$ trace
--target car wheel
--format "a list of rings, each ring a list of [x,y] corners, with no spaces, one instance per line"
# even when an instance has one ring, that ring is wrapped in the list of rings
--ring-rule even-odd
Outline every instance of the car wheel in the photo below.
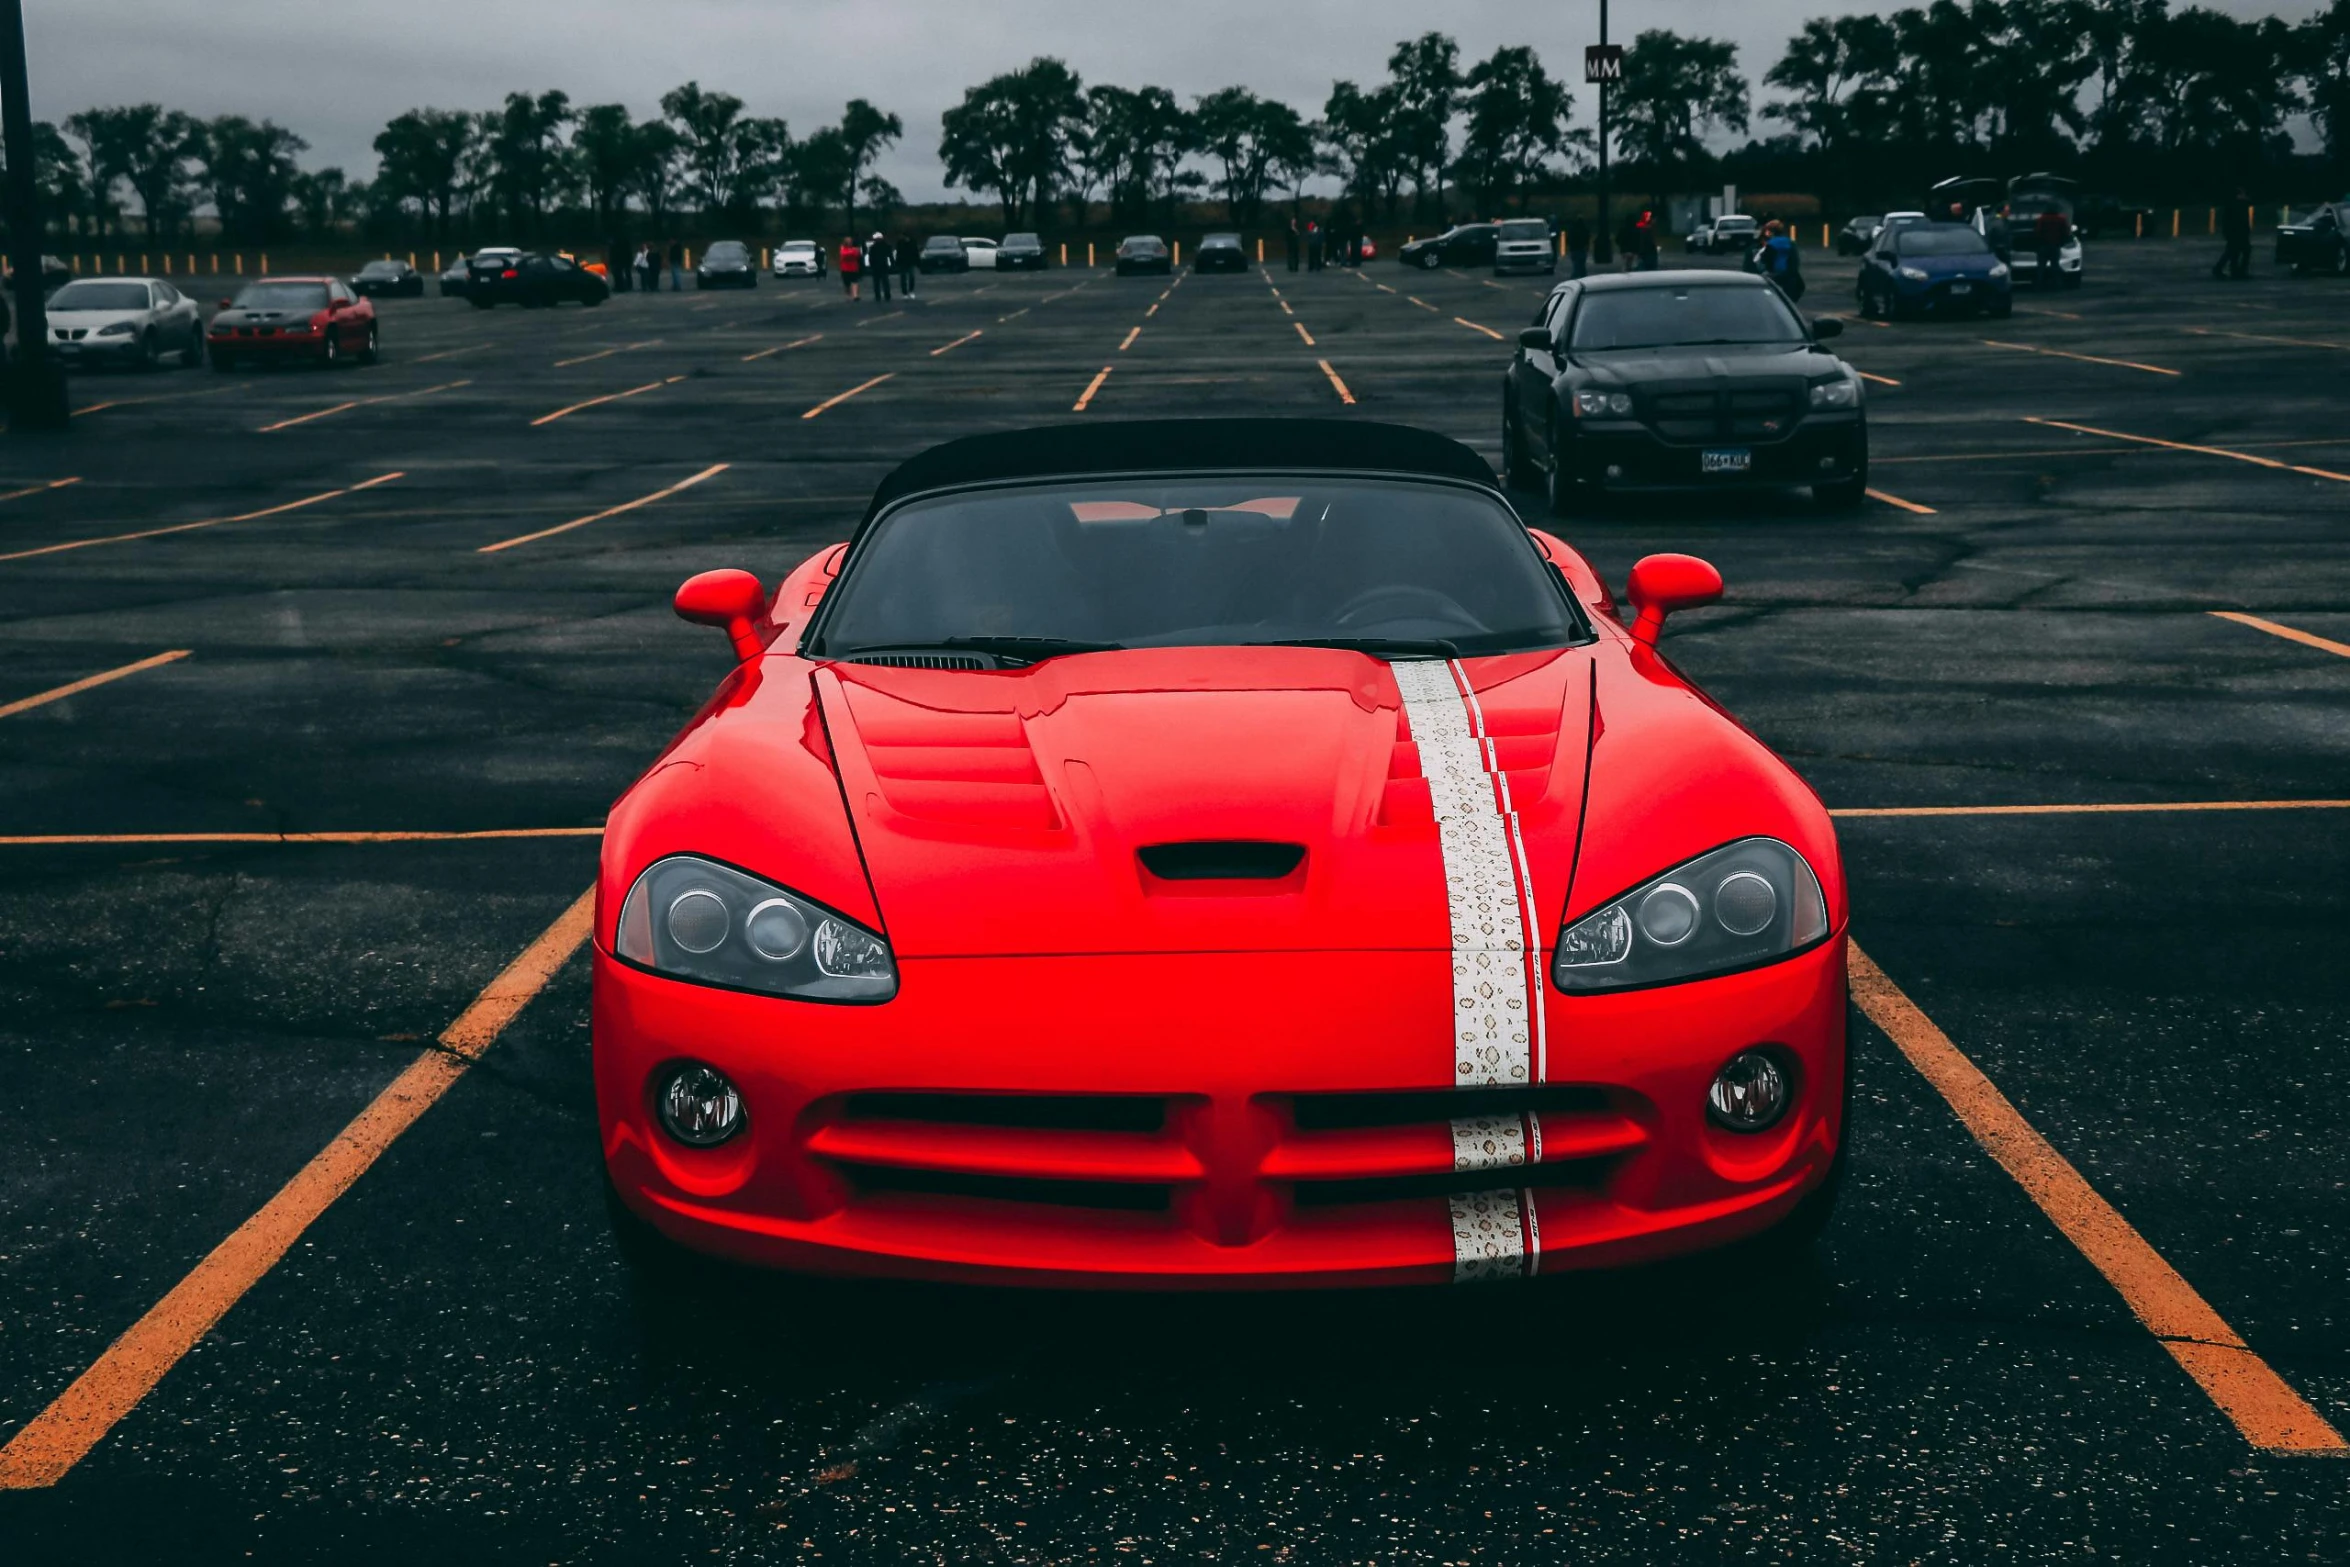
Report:
[[[2335,250],[2332,260],[2332,269],[2335,275],[2342,276],[2350,273],[2350,246],[2340,246]]]
[[[1867,478],[1865,471],[1846,480],[1811,486],[1811,497],[1820,510],[1835,512],[1846,512],[1858,509],[1866,499]]]
[[[160,366],[161,353],[159,337],[151,326],[143,333],[140,350],[139,369],[152,372]]]
[[[1987,314],[1993,318],[2000,319],[2011,317],[2014,309],[2012,298],[2000,300],[1986,307]]]
[[[1539,486],[1543,475],[1532,464],[1526,451],[1513,402],[1505,396],[1503,416],[1502,444],[1505,485],[1511,489],[1530,490]]]
[[[324,368],[331,370],[339,367],[341,360],[341,348],[335,332],[331,327],[325,333],[323,340],[322,364]]]
[[[1423,270],[1435,271],[1442,265],[1442,257],[1437,253],[1433,251],[1423,254],[1419,259],[1419,264]]]
[[[1551,515],[1562,518],[1573,517],[1590,508],[1587,489],[1572,477],[1571,466],[1553,424],[1549,446],[1550,468],[1547,476],[1546,497]]]
[[[205,362],[206,350],[203,322],[199,318],[191,322],[188,339],[179,356],[182,368],[198,368]]]
[[[365,343],[358,357],[363,364],[373,365],[379,361],[379,325],[371,321],[368,328]]]
[[[478,295],[462,296],[467,297],[474,308],[481,310],[488,310],[494,308],[494,301]]]
[[[607,293],[599,291],[590,293],[582,298],[582,304],[589,309],[601,306],[607,297]]]
[[[2085,273],[2081,272],[2060,275],[2060,287],[2069,290],[2076,290],[2081,287],[2084,280]]]

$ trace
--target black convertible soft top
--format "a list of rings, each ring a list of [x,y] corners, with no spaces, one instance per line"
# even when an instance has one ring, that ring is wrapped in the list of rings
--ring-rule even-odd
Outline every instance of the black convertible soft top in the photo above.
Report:
[[[909,495],[979,484],[1093,474],[1234,470],[1333,470],[1433,476],[1495,486],[1495,475],[1485,460],[1457,441],[1418,428],[1362,421],[1311,418],[1201,419],[1102,421],[969,436],[934,446],[899,465],[876,488],[865,521]]]

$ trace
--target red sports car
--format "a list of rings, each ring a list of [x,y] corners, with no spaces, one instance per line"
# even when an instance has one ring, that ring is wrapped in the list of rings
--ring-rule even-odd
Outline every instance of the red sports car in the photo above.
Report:
[[[340,278],[291,276],[262,278],[246,285],[214,314],[206,329],[207,351],[214,368],[225,369],[242,360],[305,360],[331,367],[349,357],[372,364],[379,354],[378,319],[372,300],[359,296]]]
[[[1065,1286],[1305,1286],[1479,1280],[1629,1263],[1739,1241],[1804,1242],[1824,1220],[1842,1175],[1846,893],[1830,818],[1800,778],[1677,673],[1653,646],[1666,612],[1718,597],[1721,578],[1701,560],[1656,555],[1634,568],[1632,630],[1583,556],[1519,521],[1481,457],[1430,433],[1351,422],[1207,419],[972,436],[915,457],[886,478],[852,538],[801,563],[771,594],[747,571],[706,572],[679,591],[678,612],[728,631],[738,667],[609,816],[594,937],[593,1060],[615,1219],[634,1256],[667,1243],[796,1271]]]

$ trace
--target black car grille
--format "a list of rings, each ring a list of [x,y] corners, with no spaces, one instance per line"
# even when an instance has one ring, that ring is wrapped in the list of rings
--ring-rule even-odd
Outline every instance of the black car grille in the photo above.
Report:
[[[1640,401],[1642,412],[1651,429],[1663,440],[1691,443],[1729,439],[1773,440],[1791,433],[1801,413],[1796,395],[1787,390],[1725,388],[1714,390],[1650,394]]]

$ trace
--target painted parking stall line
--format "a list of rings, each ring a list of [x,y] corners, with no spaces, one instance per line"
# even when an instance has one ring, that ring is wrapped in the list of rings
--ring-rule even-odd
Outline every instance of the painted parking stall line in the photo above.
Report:
[[[266,508],[228,516],[210,518],[113,535],[65,541],[0,555],[0,562],[39,557],[86,548],[152,539],[220,526],[261,520],[318,505],[345,495],[368,490],[404,477],[404,473],[395,470],[346,487],[321,492]]]
[[[63,685],[0,705],[0,718],[15,716],[152,669],[189,657],[191,649],[173,649],[115,668],[81,678]]]
[[[896,372],[885,372],[825,400],[805,411],[800,417],[804,420],[812,420],[826,412],[893,378]]]
[[[2350,483],[2350,474],[2314,467],[2288,463],[2244,451],[2169,440],[2037,416],[2024,416],[2024,422],[2103,438],[2193,454],[2218,457],[2280,471],[2292,472],[2336,482]]]
[[[565,533],[654,504],[700,484],[726,470],[731,464],[718,463],[674,484],[641,497],[547,528],[480,547],[475,552],[483,554],[497,553]]]
[[[2185,373],[2175,369],[2144,363],[2008,341],[1983,339],[1985,346],[2120,368],[2169,377],[2180,377]]]
[[[1352,406],[1358,401],[1346,383],[1328,360],[1323,359],[1316,362],[1343,404]]]
[[[1073,412],[1085,412],[1112,373],[1112,366],[1105,365],[1086,386],[1072,407]]]
[[[821,340],[823,334],[816,333],[788,342],[776,345],[741,356],[741,362],[747,363],[765,359],[778,354],[810,345]]]
[[[2293,627],[2247,613],[2231,611],[2210,611],[2213,616],[2345,658],[2350,658],[2350,645],[2330,639]]]
[[[0,503],[17,500],[82,483],[81,477],[75,476],[40,482],[9,491],[0,494]]]
[[[257,433],[270,433],[307,424],[358,408],[424,397],[473,385],[469,378],[412,391],[355,399],[258,427]]]
[[[683,381],[686,377],[679,375],[650,382],[622,391],[590,398],[558,409],[529,421],[532,427],[543,427],[588,409],[646,394]]]

